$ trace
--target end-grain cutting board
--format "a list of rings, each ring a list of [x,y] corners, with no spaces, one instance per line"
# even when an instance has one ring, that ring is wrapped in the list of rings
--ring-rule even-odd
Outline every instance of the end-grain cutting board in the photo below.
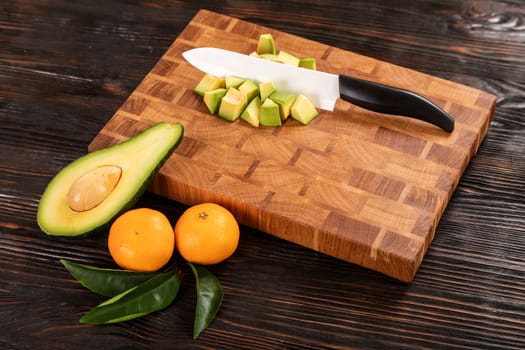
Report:
[[[495,96],[475,89],[367,57],[202,9],[185,29],[89,146],[90,151],[123,141],[158,121],[181,122],[185,128],[185,136],[178,149],[165,164],[150,186],[151,191],[188,205],[209,201],[221,203],[233,212],[240,223],[355,264],[379,271],[402,281],[412,280],[433,238],[437,224],[464,170],[486,134],[495,104]],[[429,124],[408,118],[373,113],[339,100],[333,113],[322,111],[317,119],[306,127],[290,119],[281,127],[255,128],[240,120],[231,123],[209,114],[202,100],[192,91],[203,75],[180,56],[186,50],[196,47],[213,46],[248,54],[255,49],[260,33],[272,33],[279,48],[303,57],[316,57],[319,70],[355,76],[413,90],[431,99],[451,114],[457,122],[454,132],[449,134]]]

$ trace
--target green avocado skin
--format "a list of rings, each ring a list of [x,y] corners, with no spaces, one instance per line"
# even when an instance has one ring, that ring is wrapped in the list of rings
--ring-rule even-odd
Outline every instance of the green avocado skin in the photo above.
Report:
[[[104,148],[82,156],[66,166],[51,180],[41,197],[37,213],[37,222],[41,230],[48,235],[53,236],[80,237],[97,233],[106,230],[117,217],[134,206],[144,193],[153,178],[178,146],[183,139],[184,131],[183,125],[179,123],[172,124],[160,122],[121,143]],[[65,226],[60,228],[60,216],[52,219],[46,216],[51,212],[47,205],[56,206],[58,197],[69,190],[69,185],[62,186],[59,179],[64,179],[64,175],[60,176],[62,172],[66,173],[68,169],[76,167],[80,163],[86,163],[90,162],[96,164],[98,158],[109,153],[118,154],[118,158],[122,158],[122,153],[131,150],[127,147],[141,139],[143,143],[146,137],[152,140],[162,138],[163,147],[155,156],[155,164],[151,163],[146,168],[149,174],[144,174],[145,170],[141,169],[141,161],[137,159],[130,162],[133,166],[133,171],[128,174],[123,173],[122,177],[127,176],[133,176],[140,180],[126,188],[115,188],[115,191],[126,191],[126,201],[119,203],[110,203],[111,209],[105,213],[102,218],[94,214],[89,223],[80,227],[69,228]],[[170,133],[170,137],[166,137],[166,133],[161,130],[168,127],[175,128],[174,132]],[[129,154],[130,159],[139,158],[134,154]],[[76,179],[69,179],[68,184]],[[74,212],[70,220],[74,220]],[[110,200],[109,196],[105,201]]]

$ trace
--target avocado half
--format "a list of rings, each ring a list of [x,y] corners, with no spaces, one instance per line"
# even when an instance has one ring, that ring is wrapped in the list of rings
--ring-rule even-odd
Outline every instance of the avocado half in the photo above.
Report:
[[[40,200],[37,215],[37,222],[41,229],[48,235],[63,236],[79,236],[88,234],[103,228],[117,216],[134,205],[146,189],[153,177],[183,139],[183,126],[179,123],[172,124],[160,122],[124,142],[84,155],[63,168],[50,182],[46,188]],[[68,199],[68,193],[72,185],[83,175],[93,170],[105,166],[115,166],[121,169],[120,178],[114,188],[104,200],[91,209],[83,211],[78,211],[71,209]]]

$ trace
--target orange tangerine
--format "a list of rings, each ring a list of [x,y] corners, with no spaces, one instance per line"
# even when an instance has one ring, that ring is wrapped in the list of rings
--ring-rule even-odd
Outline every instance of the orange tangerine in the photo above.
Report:
[[[115,220],[110,229],[108,239],[108,245],[109,251],[113,259],[121,268],[136,271],[157,271],[169,261],[174,251],[175,243],[173,228],[165,215],[159,211],[147,208],[140,208],[127,211]]]
[[[240,235],[239,226],[233,214],[220,205],[213,203],[202,203],[191,207],[186,210],[177,221],[174,229],[176,246],[181,256],[189,262],[204,265],[216,264],[223,261],[231,256],[235,251],[238,245]]]

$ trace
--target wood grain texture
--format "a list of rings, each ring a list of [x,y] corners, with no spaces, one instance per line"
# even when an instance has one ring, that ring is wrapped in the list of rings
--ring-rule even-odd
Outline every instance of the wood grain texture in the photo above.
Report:
[[[525,349],[525,315],[525,151],[525,60],[525,13],[522,0],[388,0],[352,1],[327,0],[277,1],[123,1],[3,0],[0,4],[0,272],[0,348],[9,350],[106,349],[449,349]],[[164,311],[121,324],[94,327],[77,323],[86,310],[104,300],[80,286],[58,262],[63,258],[102,267],[115,267],[106,249],[105,234],[77,240],[47,237],[37,226],[35,218],[38,201],[47,183],[59,169],[85,153],[89,144],[153,68],[201,7],[351,52],[407,67],[497,95],[497,105],[488,132],[463,174],[436,229],[435,236],[413,281],[408,284],[242,225],[241,242],[235,255],[223,264],[211,267],[224,286],[225,298],[215,321],[197,340],[192,340],[194,293],[190,271],[183,269],[185,283],[175,304]],[[174,222],[187,206],[147,192],[136,206],[161,210]],[[388,195],[396,198],[400,184],[391,181]],[[200,144],[195,142],[187,152],[198,152]],[[366,172],[358,172],[355,179],[367,178]]]
[[[95,150],[116,143],[159,121],[180,122],[185,126],[185,136],[182,143],[157,176],[150,189],[154,192],[188,205],[208,201],[221,203],[230,209],[242,224],[338,258],[376,270],[403,281],[412,280],[433,238],[437,224],[464,170],[485,136],[494,111],[496,96],[473,88],[272,29],[206,10],[200,10],[90,145],[89,150]],[[306,127],[291,119],[278,128],[254,128],[239,120],[231,124],[209,114],[201,98],[192,91],[204,74],[188,64],[180,54],[190,48],[212,46],[248,54],[256,47],[258,38],[262,33],[272,33],[279,48],[301,57],[316,57],[318,69],[336,74],[347,74],[411,90],[427,97],[449,112],[456,121],[455,132],[448,134],[429,124],[406,118],[382,115],[339,101],[334,112],[321,111],[320,116]]]

